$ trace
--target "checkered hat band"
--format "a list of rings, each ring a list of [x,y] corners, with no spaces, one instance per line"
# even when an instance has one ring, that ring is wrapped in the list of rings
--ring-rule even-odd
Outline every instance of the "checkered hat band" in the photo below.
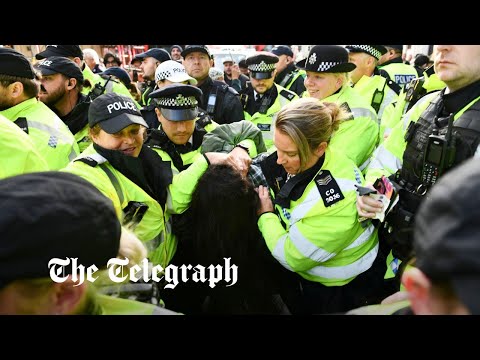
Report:
[[[322,62],[320,63],[319,63],[317,71],[319,72],[323,72],[327,71],[333,67],[342,63],[343,62]]]
[[[164,70],[166,71],[159,72],[156,76],[156,81],[157,81],[163,80],[171,77],[174,75],[173,71],[169,70]],[[186,71],[183,69],[175,69],[175,72],[178,73],[185,73],[186,75]]]
[[[273,71],[275,68],[275,64],[267,64],[263,61],[258,64],[252,64],[248,66],[248,68],[250,71],[259,72],[266,72]]]
[[[349,47],[357,49],[360,49],[375,57],[378,60],[381,56],[382,55],[380,51],[369,45],[348,45],[347,48]]]
[[[167,98],[159,98],[157,102],[157,105],[162,107],[175,108],[186,108],[193,107],[197,106],[198,102],[194,96],[184,97],[183,95],[179,94],[174,98],[169,97]]]

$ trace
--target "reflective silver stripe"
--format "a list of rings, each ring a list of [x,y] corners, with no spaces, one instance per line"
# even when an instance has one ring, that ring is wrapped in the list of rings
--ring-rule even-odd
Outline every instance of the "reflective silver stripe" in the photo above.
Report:
[[[173,201],[170,189],[170,186],[173,185],[173,181],[172,179],[172,184],[170,184],[167,188],[166,211],[167,210],[171,213],[175,213],[173,205]],[[180,173],[176,167],[172,167],[171,169],[172,171],[172,175],[173,177],[179,174]]]
[[[401,169],[402,164],[401,160],[397,158],[389,151],[385,148],[383,144],[376,149],[368,169],[384,169],[388,170],[392,173],[396,172],[400,167]]]
[[[366,229],[364,231],[354,242],[344,249],[345,250],[351,249],[359,246],[368,241],[370,237],[375,229],[376,228],[372,225],[371,225]]]
[[[74,140],[73,138],[70,138],[59,130],[58,129],[46,124],[40,122],[28,120],[28,124],[29,128],[35,128],[42,131],[47,132],[51,135],[53,135],[60,139],[64,142],[71,144],[73,144]]]
[[[425,97],[420,98],[417,102],[408,112],[403,115],[403,130],[405,131],[407,128],[410,122],[412,109],[413,109],[419,106],[423,103],[429,100],[431,100],[436,97],[435,96],[431,97],[427,96],[423,96]],[[407,108],[408,104],[405,104],[405,108]]]
[[[300,204],[292,211],[290,221],[290,225],[304,218],[307,213],[315,206],[317,202],[320,198],[320,194],[316,185],[308,194],[304,201]],[[334,178],[343,194],[349,191],[355,191],[356,189],[355,185],[356,183],[354,180],[346,179]]]
[[[351,108],[354,118],[361,117],[368,117],[375,121],[376,122],[378,121],[376,113],[366,108]]]
[[[289,265],[286,260],[285,251],[285,243],[288,235],[283,235],[279,240],[272,253],[273,257],[279,262],[287,269],[291,271],[293,271],[293,270]]]
[[[336,253],[332,253],[318,247],[305,238],[298,228],[296,224],[291,226],[289,231],[290,239],[297,249],[304,257],[308,258],[317,262],[324,262],[330,259],[336,255]]]
[[[69,161],[73,161],[78,155],[74,148],[72,147],[71,151],[68,156],[69,160]]]
[[[167,234],[171,234],[172,232],[172,223],[173,219],[174,218],[170,217],[167,222],[166,220],[164,223],[165,223],[165,231]]]
[[[307,271],[312,275],[317,276],[328,279],[346,279],[351,278],[360,274],[369,269],[373,263],[378,253],[378,242],[375,247],[358,260],[351,264],[336,267],[332,267],[318,266]]]
[[[378,114],[379,124],[381,121],[381,117],[383,116],[383,112],[386,107],[395,99],[397,94],[390,88],[387,85],[386,88],[387,90]]]
[[[407,128],[411,121],[410,118],[411,120],[411,112],[407,112],[407,113],[403,115],[403,129],[405,132]]]
[[[312,260],[320,263],[328,260],[337,255],[337,253],[332,253],[325,250],[316,246],[303,236],[303,235],[298,229],[297,225],[293,225],[290,229],[289,233],[290,239],[300,253],[306,257]],[[374,226],[370,225],[357,239],[344,250],[349,249],[359,246],[368,241],[374,230]]]
[[[368,166],[371,161],[371,158],[368,158],[364,163],[359,166],[359,169],[362,171]]]
[[[173,201],[170,190],[171,189],[167,188],[167,193],[166,208],[170,213],[174,213]]]
[[[99,164],[101,169],[106,173],[115,189],[115,190],[120,201],[120,206],[123,206],[124,196],[117,178],[116,177],[113,173],[106,165],[107,164]]]

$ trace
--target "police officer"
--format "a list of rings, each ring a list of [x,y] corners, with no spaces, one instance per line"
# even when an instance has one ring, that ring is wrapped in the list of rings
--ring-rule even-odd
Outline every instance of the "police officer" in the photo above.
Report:
[[[91,140],[88,134],[88,110],[90,102],[86,95],[82,94],[84,83],[84,78],[82,73],[76,64],[71,60],[65,57],[52,56],[41,61],[34,66],[42,73],[40,92],[38,98],[57,114],[68,127],[74,136],[81,152],[90,145]]]
[[[108,93],[113,92],[131,97],[130,93],[126,87],[120,82],[110,77],[105,78],[98,74],[94,74],[90,68],[88,67],[83,59],[83,52],[79,45],[47,45],[45,50],[35,55],[36,59],[39,60],[53,56],[58,56],[67,57],[76,63],[82,72],[85,79],[89,80],[93,87],[92,88],[86,87],[82,90],[83,93],[92,97],[96,97],[104,93]],[[135,101],[136,107],[140,108],[140,105]]]
[[[417,72],[417,70],[412,66],[408,64],[403,63],[402,55],[403,49],[403,45],[383,45],[387,49],[387,53],[383,54],[379,60],[379,65],[380,75],[392,80],[396,83],[402,88],[412,80],[417,77],[422,76],[421,72]]]
[[[305,90],[304,80],[306,76],[306,71],[296,68],[294,61],[294,54],[290,47],[283,45],[279,45],[272,48],[271,52],[279,57],[279,60],[276,65],[276,70],[275,83],[289,90],[294,92],[300,97]]]
[[[29,135],[39,152],[47,162],[50,170],[58,170],[65,166],[78,155],[79,149],[75,139],[65,123],[51,110],[43,103],[36,99],[39,93],[38,75],[26,57],[22,54],[12,49],[4,47],[0,49],[0,90],[2,94],[0,98],[0,114],[13,122]]]
[[[242,92],[242,99],[245,119],[253,122],[262,132],[265,143],[268,151],[274,148],[273,141],[273,122],[280,109],[291,101],[299,98],[297,94],[278,85],[274,81],[276,71],[275,66],[279,59],[276,55],[266,52],[261,52],[247,58],[246,62],[250,72],[250,86]]]
[[[248,166],[251,157],[255,156],[258,151],[265,151],[265,147],[256,149],[259,142],[254,138],[259,137],[259,132],[249,122],[243,121],[230,124],[219,125],[212,121],[198,106],[202,96],[201,90],[195,86],[173,83],[153,92],[150,96],[154,99],[156,114],[160,123],[158,129],[151,130],[146,141],[146,145],[152,147],[165,161],[171,161],[173,172],[177,173],[188,168],[202,152],[202,145],[206,134],[212,132],[224,135],[232,146],[230,153],[240,164],[244,162]],[[225,150],[226,145],[222,145],[218,150]]]
[[[244,119],[243,111],[238,92],[224,83],[212,80],[209,76],[209,70],[213,65],[213,61],[208,47],[204,45],[189,45],[182,51],[183,63],[188,74],[197,80],[197,86],[203,91],[202,100],[198,106],[205,110],[212,120],[219,124],[233,123]]]
[[[139,60],[142,62],[139,66],[143,73],[144,86],[142,91],[140,104],[142,105],[141,112],[149,128],[154,128],[158,125],[154,113],[154,107],[151,103],[151,100],[148,95],[157,88],[155,80],[155,73],[158,66],[163,62],[171,60],[170,54],[165,50],[161,48],[152,48],[144,52],[137,55],[132,59],[131,63]]]
[[[307,58],[297,63],[298,67],[306,70],[307,74],[305,85],[307,90],[302,97],[313,97],[319,100],[333,102],[338,102],[352,114],[351,120],[343,122],[333,137],[330,146],[344,152],[350,158],[363,170],[366,166],[373,151],[378,141],[378,127],[377,116],[369,101],[362,96],[354,89],[349,86],[349,73],[355,69],[356,65],[348,61],[348,52],[344,47],[337,45],[316,45],[311,48]]]
[[[176,314],[171,311],[152,305],[129,300],[100,295],[87,278],[80,282],[82,274],[77,273],[73,266],[64,266],[60,276],[65,278],[63,282],[55,282],[50,278],[52,266],[47,266],[53,258],[72,261],[75,257],[77,264],[86,267],[94,266],[102,270],[106,269],[109,260],[116,257],[119,252],[122,231],[112,202],[87,181],[75,175],[56,171],[46,171],[37,173],[25,174],[0,180],[0,196],[2,203],[0,218],[0,274],[0,314],[79,314],[92,315],[137,314]],[[95,280],[99,275],[99,271],[93,274]],[[77,275],[77,280],[68,275]]]
[[[379,75],[377,65],[379,58],[388,50],[382,45],[346,45],[346,48],[349,52],[349,60],[357,66],[351,73],[351,79],[354,89],[363,96],[370,101],[371,105],[377,113],[379,122],[380,122],[385,108],[391,103],[396,100],[401,89],[400,86],[393,81]]]
[[[32,141],[29,136],[13,123],[4,117],[0,115],[0,179],[29,172],[42,171],[48,170],[48,165],[40,153],[36,150],[35,145]]]
[[[380,143],[383,142],[386,137],[388,137],[391,131],[401,119],[404,114],[413,107],[413,106],[420,98],[429,93],[444,89],[447,85],[442,81],[441,81],[435,73],[434,66],[432,65],[424,71],[422,76],[413,80],[403,88],[398,97],[398,98],[386,107],[381,120],[380,127]]]
[[[138,54],[132,59],[132,63],[137,60],[141,60],[140,68],[143,73],[143,78],[146,84],[146,87],[142,93],[141,100],[140,104],[144,107],[148,106],[151,101],[148,96],[150,93],[156,89],[155,78],[155,73],[156,69],[161,63],[166,61],[171,60],[170,54],[165,50],[161,48],[151,48],[145,52]]]
[[[384,259],[378,258],[378,239],[373,225],[364,228],[358,223],[355,208],[356,197],[355,184],[362,185],[364,180],[357,166],[341,152],[328,146],[332,134],[349,115],[338,104],[319,101],[310,97],[288,103],[279,113],[275,122],[274,142],[277,150],[261,162],[261,168],[269,187],[260,186],[258,191],[261,204],[257,212],[259,228],[272,255],[287,269],[297,274],[303,289],[298,301],[287,303],[294,314],[331,313],[347,310],[365,303],[374,303],[382,298],[383,274],[385,267]],[[273,204],[270,195],[275,199]]]
[[[479,154],[478,145],[480,141],[479,115],[480,97],[480,45],[436,45],[435,71],[439,79],[445,82],[446,88],[440,91],[429,94],[420,99],[402,119],[382,145],[376,150],[366,173],[367,182],[372,183],[383,174],[396,183],[400,193],[399,201],[380,226],[380,234],[384,243],[389,244],[393,251],[388,261],[393,274],[386,274],[391,277],[398,271],[398,259],[404,260],[412,254],[412,232],[416,211],[429,190],[443,173],[468,158]],[[375,213],[381,211],[381,205],[367,196],[361,196],[356,204],[359,215],[371,218],[375,217]]]
[[[165,227],[165,212],[180,213],[186,210],[189,204],[191,195],[198,179],[206,169],[209,163],[222,163],[228,160],[228,155],[222,154],[208,153],[204,156],[199,156],[191,167],[180,177],[174,181],[170,163],[162,160],[159,155],[144,144],[144,132],[147,126],[139,111],[130,99],[113,93],[101,95],[92,102],[89,109],[89,130],[93,143],[73,162],[69,164],[65,171],[74,173],[88,180],[113,201],[118,214],[124,223],[134,227],[134,234],[147,245],[150,260],[155,264],[160,264],[165,267],[173,254],[176,246]]]

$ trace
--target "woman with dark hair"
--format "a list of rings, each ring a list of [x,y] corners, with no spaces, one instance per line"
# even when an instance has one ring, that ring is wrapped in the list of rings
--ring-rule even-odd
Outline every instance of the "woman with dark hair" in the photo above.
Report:
[[[179,225],[177,253],[171,262],[179,266],[183,264],[201,265],[220,264],[224,263],[224,258],[231,258],[230,263],[238,266],[238,280],[236,284],[227,287],[225,282],[219,282],[212,290],[207,283],[197,283],[189,282],[180,284],[172,291],[165,294],[165,300],[171,307],[188,314],[288,314],[289,312],[278,293],[281,280],[288,272],[271,257],[258,228],[256,210],[258,206],[258,196],[250,180],[228,165],[215,165],[209,167],[199,181],[193,195],[189,210],[182,218]]]

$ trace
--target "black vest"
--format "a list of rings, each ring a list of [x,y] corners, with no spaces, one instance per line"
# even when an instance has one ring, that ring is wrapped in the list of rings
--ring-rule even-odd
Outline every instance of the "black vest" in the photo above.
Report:
[[[421,115],[417,122],[410,125],[406,135],[407,144],[403,159],[403,168],[391,177],[397,187],[400,197],[399,202],[387,216],[385,221],[380,228],[380,237],[384,239],[393,251],[393,255],[402,260],[408,259],[412,254],[414,217],[420,205],[425,193],[417,190],[422,183],[422,174],[425,152],[428,139],[433,132],[436,120],[442,116],[443,100],[441,96],[437,96]],[[450,169],[455,167],[474,155],[480,142],[480,99],[473,104],[453,123],[452,135],[455,148],[455,157]],[[447,128],[446,124],[438,130],[440,135],[446,134]]]

